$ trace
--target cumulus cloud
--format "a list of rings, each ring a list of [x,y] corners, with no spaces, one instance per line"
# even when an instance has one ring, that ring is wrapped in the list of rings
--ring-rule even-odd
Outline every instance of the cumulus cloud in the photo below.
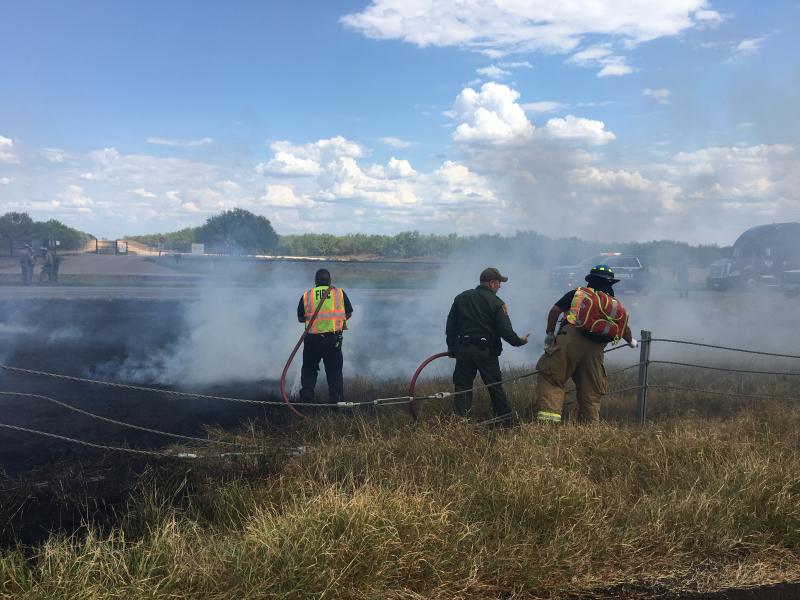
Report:
[[[291,186],[275,184],[276,185],[266,185],[265,192],[259,199],[265,207],[290,208],[310,207],[315,204],[307,195],[297,195]]]
[[[12,139],[0,135],[0,163],[19,163],[14,148],[14,143]]]
[[[669,89],[665,88],[646,88],[642,91],[644,96],[653,100],[658,104],[665,105],[669,103],[669,97],[670,93]]]
[[[453,135],[455,141],[474,142],[503,143],[530,136],[533,132],[533,126],[527,118],[524,111],[516,101],[520,96],[518,92],[503,84],[489,82],[483,84],[479,92],[471,88],[465,88],[457,97],[453,107],[453,116],[461,121]]]
[[[400,149],[409,148],[412,144],[411,142],[400,138],[391,136],[380,138],[380,142],[385,145],[396,148]]]
[[[603,121],[589,119],[577,117],[573,115],[568,115],[564,118],[555,118],[548,120],[545,126],[545,130],[552,138],[564,140],[571,140],[596,145],[600,145],[605,144],[615,139],[615,135],[611,131],[606,131]]]
[[[256,166],[257,173],[266,174],[270,174],[290,176],[313,176],[319,174],[319,164],[315,160],[308,158],[301,158],[289,152],[281,151],[277,151],[272,159]]]
[[[160,145],[176,147],[198,147],[210,145],[215,141],[211,138],[207,137],[195,140],[191,140],[173,139],[161,137],[149,137],[145,139],[147,143],[155,145]]]
[[[11,183],[11,178],[7,177],[0,177],[0,185],[7,185]]]

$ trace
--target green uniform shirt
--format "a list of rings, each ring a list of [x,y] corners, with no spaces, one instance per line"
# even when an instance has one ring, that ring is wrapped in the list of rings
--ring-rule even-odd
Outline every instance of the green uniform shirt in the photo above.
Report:
[[[501,338],[513,346],[523,346],[526,342],[514,332],[508,315],[506,306],[500,298],[486,286],[480,285],[474,289],[464,291],[455,298],[447,318],[446,331],[448,347],[454,345],[458,336],[485,337],[489,340]]]

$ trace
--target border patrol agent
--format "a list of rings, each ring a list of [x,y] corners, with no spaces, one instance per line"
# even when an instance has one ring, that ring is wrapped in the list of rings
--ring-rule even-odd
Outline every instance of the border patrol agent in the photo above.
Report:
[[[608,383],[604,363],[604,347],[613,339],[576,328],[570,321],[570,312],[577,289],[571,290],[555,303],[548,313],[545,343],[545,351],[535,367],[538,371],[536,388],[535,407],[536,419],[541,422],[560,422],[564,398],[564,388],[567,380],[572,378],[576,387],[579,422],[598,422],[601,399],[607,392]],[[585,278],[588,287],[614,297],[613,284],[618,282],[612,269],[606,265],[596,265]],[[627,325],[621,337],[634,349],[639,343],[632,337],[630,329]],[[555,330],[558,316],[566,314],[556,335]]]
[[[34,270],[35,258],[30,244],[25,244],[19,255],[19,259],[21,270],[21,279],[23,285],[31,285]]]
[[[480,275],[480,285],[473,289],[462,292],[454,300],[447,318],[446,335],[449,356],[456,358],[453,380],[456,392],[464,392],[454,396],[454,408],[457,415],[468,417],[472,404],[472,388],[476,372],[480,373],[483,384],[489,384],[501,381],[502,377],[498,358],[502,351],[502,339],[514,346],[522,346],[528,342],[529,334],[520,337],[513,330],[505,303],[496,295],[502,283],[508,281],[496,268],[485,268]],[[495,417],[502,417],[502,425],[512,425],[512,416],[502,384],[498,384],[488,388]]]
[[[315,395],[314,389],[317,381],[320,359],[323,362],[329,390],[329,402],[334,404],[343,400],[343,359],[342,350],[343,330],[347,329],[347,322],[353,311],[349,298],[342,289],[331,286],[331,275],[327,269],[319,269],[315,275],[315,287],[305,292],[301,298],[297,308],[298,322],[308,323],[322,300],[326,291],[330,290],[328,297],[324,300],[315,320],[304,339],[300,397],[302,402],[313,402]]]

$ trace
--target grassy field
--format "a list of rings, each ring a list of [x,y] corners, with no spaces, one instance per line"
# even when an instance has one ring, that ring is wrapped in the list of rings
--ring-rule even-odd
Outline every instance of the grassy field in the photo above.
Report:
[[[422,421],[415,426],[399,408],[334,416],[318,415],[281,430],[252,425],[235,434],[239,440],[271,446],[302,445],[308,449],[299,456],[238,457],[153,466],[141,476],[112,530],[86,528],[71,537],[53,536],[41,546],[8,550],[0,558],[0,596],[9,598],[557,598],[609,590],[621,584],[636,584],[639,590],[707,590],[800,579],[800,408],[794,402],[717,399],[676,392],[652,393],[652,423],[643,429],[632,424],[634,400],[630,395],[609,398],[604,405],[605,424],[597,426],[542,426],[527,422],[533,381],[525,380],[507,387],[522,423],[511,430],[495,430],[454,420],[441,402],[424,408]],[[797,382],[781,377],[751,378],[746,382],[673,370],[660,375],[672,383],[798,397]],[[396,394],[401,385],[350,382],[355,395]],[[421,392],[447,388],[446,380],[424,383]],[[624,387],[629,381],[618,376],[611,387]],[[481,391],[475,401],[483,408],[488,402]]]

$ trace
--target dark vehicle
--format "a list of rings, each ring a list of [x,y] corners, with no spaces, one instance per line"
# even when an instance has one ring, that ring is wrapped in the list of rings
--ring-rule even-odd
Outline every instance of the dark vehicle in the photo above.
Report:
[[[636,291],[644,294],[650,290],[652,283],[652,275],[649,268],[643,264],[639,257],[631,255],[623,255],[619,253],[605,253],[598,255],[592,256],[583,260],[578,264],[573,266],[557,267],[550,271],[550,286],[555,289],[573,289],[585,284],[584,278],[591,268],[598,264],[606,264],[614,270],[615,277],[621,281],[614,288],[629,291]]]
[[[800,269],[785,270],[783,274],[782,288],[786,297],[791,298],[797,297],[800,293]]]
[[[756,289],[762,287],[783,287],[784,272],[797,267],[797,260],[800,255],[800,222],[787,222],[753,227],[741,234],[734,244],[730,258],[719,260],[710,265],[706,281],[710,288],[720,290],[736,288],[745,289]]]

